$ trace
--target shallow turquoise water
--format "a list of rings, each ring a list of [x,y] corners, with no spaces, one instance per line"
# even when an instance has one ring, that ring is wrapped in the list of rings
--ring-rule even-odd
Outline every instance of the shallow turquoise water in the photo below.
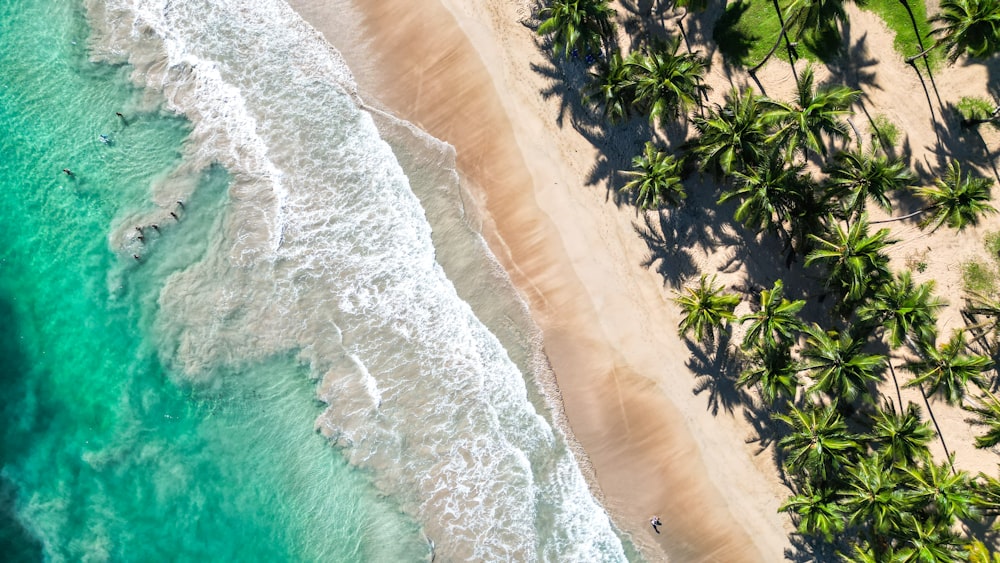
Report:
[[[151,183],[177,166],[188,127],[183,119],[160,112],[142,111],[141,95],[128,84],[129,67],[91,64],[86,56],[87,30],[82,7],[72,1],[20,0],[0,5],[0,257],[0,466],[0,551],[14,560],[103,560],[394,560],[426,557],[427,550],[416,524],[374,491],[366,475],[352,468],[311,429],[320,410],[306,369],[291,358],[274,358],[265,364],[245,366],[239,374],[215,373],[212,385],[191,386],[158,363],[157,298],[165,277],[198,259],[226,197],[227,175],[220,167],[203,174],[181,223],[162,222],[160,235],[149,230],[141,263],[112,250],[108,235],[119,218],[150,209]],[[100,143],[98,134],[108,134],[113,144]]]

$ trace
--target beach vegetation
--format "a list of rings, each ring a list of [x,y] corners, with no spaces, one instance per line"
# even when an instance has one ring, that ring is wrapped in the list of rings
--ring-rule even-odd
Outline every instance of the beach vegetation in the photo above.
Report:
[[[853,334],[848,330],[839,332],[827,331],[814,324],[805,330],[807,336],[806,343],[801,352],[803,360],[803,368],[815,382],[807,391],[812,392],[821,391],[836,399],[852,402],[861,397],[867,400],[874,400],[874,395],[868,392],[868,386],[876,383],[881,380],[881,373],[885,368],[886,357],[876,354],[864,353],[868,341],[862,336]]]
[[[933,294],[934,285],[933,281],[916,284],[909,271],[905,270],[896,274],[886,283],[879,285],[873,296],[858,308],[857,313],[858,322],[873,327],[879,327],[893,350],[908,342],[914,346],[918,342],[923,342],[933,338],[938,312],[945,304]]]
[[[932,232],[944,225],[959,231],[967,227],[976,225],[981,215],[996,213],[996,209],[989,203],[991,199],[990,189],[994,181],[971,173],[963,174],[960,162],[954,159],[945,174],[936,180],[934,185],[917,189],[918,193],[928,201],[927,210],[933,212],[920,222],[921,227],[930,227]]]
[[[884,253],[884,249],[896,241],[889,238],[889,229],[881,229],[869,236],[867,217],[863,215],[846,229],[839,224],[834,224],[826,236],[809,235],[817,247],[806,256],[805,265],[822,264],[827,272],[826,286],[836,291],[849,303],[858,302],[877,287],[891,279],[891,274],[888,266],[889,258]]]
[[[702,275],[697,286],[688,286],[683,293],[678,292],[673,300],[681,307],[683,317],[679,325],[679,333],[683,336],[692,332],[697,340],[711,343],[715,341],[716,333],[725,328],[728,322],[735,319],[734,310],[740,301],[737,295],[725,292],[723,287],[717,285],[715,276]]]
[[[985,433],[975,437],[975,447],[980,448],[991,448],[1000,443],[1000,399],[987,389],[983,389],[982,395],[976,397],[969,403],[963,405],[963,409],[976,416],[966,420],[971,424],[985,428]]]
[[[894,47],[897,52],[904,57],[923,52],[927,46],[933,43],[931,36],[931,25],[927,18],[926,4],[922,1],[900,0],[866,0],[857,4],[860,8],[877,14],[894,34]],[[932,65],[940,58],[935,51],[930,51],[928,56]]]
[[[596,66],[596,70],[591,71],[591,80],[585,89],[585,100],[591,103],[595,103],[601,107],[604,116],[610,123],[615,124],[623,122],[631,116],[635,95],[635,84],[632,78],[629,67],[625,63],[620,51],[615,50],[605,59],[599,60]]]
[[[693,346],[729,348],[732,325],[738,323],[739,350],[725,350],[738,364],[737,388],[754,392],[760,401],[749,400],[762,442],[772,443],[791,495],[777,510],[789,514],[799,534],[826,542],[845,561],[950,561],[992,556],[981,542],[988,519],[1000,516],[1000,480],[982,473],[973,476],[957,468],[933,409],[943,403],[961,407],[981,430],[975,446],[988,449],[1000,443],[1000,401],[992,393],[997,381],[993,358],[1000,357],[1000,297],[996,288],[997,264],[977,265],[973,276],[990,283],[965,283],[964,327],[940,342],[937,317],[946,303],[936,295],[934,280],[917,282],[910,270],[893,271],[889,258],[897,241],[882,224],[909,220],[929,234],[943,227],[960,232],[995,211],[990,199],[992,182],[950,153],[939,166],[917,167],[933,183],[921,185],[912,169],[908,145],[898,154],[901,130],[881,113],[871,117],[871,146],[863,147],[859,132],[846,120],[860,101],[860,91],[837,82],[819,84],[811,67],[800,68],[791,98],[762,96],[764,85],[732,87],[714,104],[704,83],[706,60],[679,50],[680,38],[658,39],[633,38],[631,52],[612,51],[595,65],[583,99],[611,123],[636,125],[630,132],[649,137],[642,154],[634,158],[623,187],[639,210],[678,205],[686,195],[681,180],[685,161],[718,182],[709,197],[732,214],[732,225],[748,245],[783,242],[788,270],[802,254],[801,277],[785,282],[768,263],[766,288],[754,278],[728,288],[708,272],[672,296],[681,313],[677,332]],[[772,56],[820,60],[834,48],[824,43],[843,22],[843,3],[820,0],[780,0],[770,3],[732,2],[716,23],[713,35],[728,60],[747,66]],[[978,23],[951,24],[952,15],[925,19],[923,2],[872,0],[865,7],[881,14],[896,33],[896,50],[928,57],[928,77],[935,56],[974,56],[990,40],[973,41],[986,28]],[[957,103],[965,127],[996,118],[996,108],[983,98]],[[926,271],[929,248],[906,259],[907,268]],[[1000,264],[1000,233],[984,238],[988,253]],[[914,210],[887,219],[869,220],[869,210],[890,214],[900,206]],[[945,0],[978,9],[1000,0]],[[939,26],[933,44],[941,55],[925,49],[932,23]],[[921,406],[903,398],[906,387],[920,393]],[[932,455],[928,444],[939,439],[944,456]],[[675,214],[671,210],[659,213],[665,226]],[[652,126],[628,121],[640,115]],[[694,125],[682,132],[675,122]],[[670,139],[678,131],[687,138]]]
[[[682,161],[655,146],[652,142],[646,142],[643,153],[633,158],[633,170],[623,172],[632,178],[620,190],[634,194],[636,205],[641,209],[650,209],[666,205],[679,205],[687,195],[681,181]]]
[[[995,292],[997,275],[995,269],[983,263],[975,261],[968,261],[961,264],[963,288],[966,292],[985,294],[991,294]]]
[[[956,330],[948,341],[940,346],[935,346],[933,342],[924,342],[918,349],[918,358],[904,364],[903,369],[912,373],[914,377],[906,386],[920,387],[925,396],[939,394],[950,404],[959,405],[965,397],[967,386],[970,382],[982,388],[987,386],[985,372],[994,365],[991,359],[982,355],[966,353],[967,345],[964,330]]]
[[[800,382],[798,375],[800,371],[800,364],[791,356],[791,344],[782,343],[774,346],[763,344],[755,346],[747,355],[743,370],[737,381],[737,385],[746,388],[757,387],[761,395],[769,405],[774,405],[783,399],[787,401],[795,398]]]
[[[553,51],[568,59],[575,54],[596,55],[601,53],[605,42],[614,37],[614,24],[613,19],[616,13],[610,6],[607,0],[552,0],[538,13],[542,22],[536,30],[539,35],[550,36]]]
[[[976,126],[985,123],[992,123],[994,127],[1000,128],[1000,104],[994,104],[984,98],[967,96],[960,99],[956,106],[962,120],[962,126],[966,128]]]
[[[738,318],[741,324],[749,323],[744,333],[743,348],[748,349],[758,346],[762,346],[774,348],[785,345],[789,345],[797,340],[804,327],[798,315],[805,304],[804,300],[790,301],[784,297],[784,285],[781,280],[777,280],[772,288],[761,290],[758,310]]]
[[[799,78],[795,100],[791,103],[775,101],[776,107],[764,114],[763,119],[767,122],[775,125],[776,129],[771,138],[787,148],[790,153],[797,150],[810,151],[826,156],[827,146],[823,139],[824,135],[834,140],[846,140],[850,138],[848,126],[841,118],[850,113],[849,108],[858,98],[861,92],[842,85],[830,85],[814,87],[814,73],[811,67],[806,67]]]
[[[849,221],[855,220],[862,215],[869,201],[873,203],[886,212],[892,212],[891,193],[911,189],[916,183],[916,176],[902,160],[871,152],[851,151],[842,151],[837,153],[833,160],[833,164],[827,168],[828,182],[827,180],[828,194],[840,203],[840,217]]]
[[[929,20],[938,26],[931,32],[938,38],[938,43],[942,46],[949,61],[953,63],[963,54],[975,58],[986,58],[1000,50],[1000,0],[943,0],[940,5],[941,11]]]
[[[755,94],[751,87],[741,91],[735,88],[726,94],[724,105],[715,104],[708,112],[707,116],[697,116],[692,120],[699,134],[689,148],[697,159],[701,170],[710,172],[718,178],[729,176],[756,166],[765,159],[769,132],[762,118],[764,112],[775,109],[773,102]]]
[[[873,117],[871,125],[873,129],[872,138],[873,144],[876,144],[876,148],[884,151],[897,146],[900,138],[900,129],[883,114],[878,114]]]
[[[665,126],[676,120],[700,102],[702,97],[709,89],[702,80],[706,71],[705,61],[694,53],[678,53],[681,41],[677,36],[664,41],[654,40],[649,43],[647,47],[631,53],[625,60],[633,83],[635,105],[641,113],[648,116],[651,123],[659,123]]]

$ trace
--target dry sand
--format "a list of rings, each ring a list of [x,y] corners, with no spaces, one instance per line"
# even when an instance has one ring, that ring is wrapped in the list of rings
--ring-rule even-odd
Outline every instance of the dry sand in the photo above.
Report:
[[[701,369],[675,330],[679,318],[669,292],[700,271],[720,273],[720,280],[733,287],[746,286],[748,274],[760,285],[783,274],[762,246],[742,244],[744,233],[725,226],[714,216],[688,212],[667,214],[667,232],[651,231],[664,247],[660,262],[649,259],[653,245],[635,234],[644,221],[629,206],[616,206],[605,179],[590,180],[601,152],[560,108],[561,97],[542,95],[561,87],[530,29],[519,23],[530,18],[529,3],[516,0],[382,0],[347,6],[346,1],[292,0],[291,4],[318,29],[334,36],[348,20],[359,16],[364,25],[351,49],[342,49],[366,96],[377,94],[377,103],[454,146],[463,180],[480,200],[488,243],[522,293],[544,335],[544,347],[555,372],[571,429],[589,456],[609,514],[649,558],[677,561],[778,561],[789,548],[790,520],[775,511],[787,494],[769,448],[760,448],[751,410],[742,409],[743,396],[716,384],[709,369]],[[883,113],[906,133],[915,162],[932,162],[935,141],[927,102],[915,72],[892,50],[891,36],[875,16],[851,8],[850,42],[863,46],[852,52],[853,64],[834,71],[836,78],[865,90],[864,106],[873,114]],[[894,267],[902,268],[920,254],[929,266],[920,279],[937,278],[941,294],[956,296],[960,262],[981,252],[976,233],[924,235],[908,224],[896,225],[904,242],[893,250]],[[935,74],[942,98],[953,101],[962,95],[984,95],[988,78],[982,66],[957,66]],[[974,451],[960,411],[943,416],[943,430],[965,467],[992,471],[995,453]],[[712,55],[712,101],[717,103],[731,86],[748,84],[747,77],[726,69],[706,38],[712,31],[693,22],[688,30],[692,46]],[[788,64],[775,60],[759,75],[770,96],[785,96],[794,86]],[[641,148],[640,136],[624,135],[602,143],[603,154],[633,155]],[[653,513],[664,519],[663,534],[655,535],[647,523]],[[943,327],[960,326],[954,312],[941,321]],[[860,112],[853,122],[864,130],[866,121]],[[998,229],[997,218],[977,232]],[[820,80],[831,76],[825,68],[816,70]],[[717,230],[704,230],[704,221],[716,224]]]

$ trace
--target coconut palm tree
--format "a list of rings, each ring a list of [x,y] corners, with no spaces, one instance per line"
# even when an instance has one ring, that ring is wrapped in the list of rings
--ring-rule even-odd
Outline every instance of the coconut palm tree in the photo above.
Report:
[[[903,516],[903,524],[905,544],[897,549],[896,558],[892,560],[907,563],[951,563],[965,559],[966,552],[962,549],[964,542],[947,526],[938,524],[931,520],[921,520],[911,513]]]
[[[798,517],[798,532],[805,535],[819,535],[829,542],[833,540],[833,536],[844,530],[845,518],[841,507],[838,503],[838,498],[836,490],[830,487],[818,486],[814,487],[807,482],[803,486],[801,492],[789,498],[779,507],[778,512],[794,512]]]
[[[614,31],[613,19],[617,13],[609,6],[608,0],[550,0],[549,5],[540,11],[539,18],[543,20],[537,30],[538,35],[552,35],[552,47],[556,53],[561,53],[566,59],[582,48],[584,52],[597,55],[601,52],[603,41],[612,39]]]
[[[857,437],[849,432],[846,425],[838,412],[835,403],[824,406],[812,404],[800,409],[789,403],[788,414],[775,414],[774,418],[787,424],[790,428],[789,433],[779,440],[778,445],[785,454],[785,468],[794,473],[805,474],[821,482],[854,462],[861,449]]]
[[[914,378],[906,386],[919,387],[927,395],[940,394],[950,404],[959,405],[965,397],[967,384],[971,381],[981,387],[987,386],[983,373],[992,367],[993,363],[988,357],[964,353],[967,347],[963,330],[953,331],[952,339],[938,348],[931,342],[923,343],[918,352],[919,358],[903,365],[904,369],[914,374]]]
[[[896,242],[889,238],[890,229],[881,229],[872,235],[868,234],[868,217],[864,214],[846,230],[837,223],[825,239],[812,234],[808,237],[818,246],[806,256],[805,265],[810,266],[817,263],[823,264],[828,270],[826,286],[841,292],[849,302],[856,302],[881,284],[891,279],[891,273],[888,267],[889,258],[882,252],[887,246]]]
[[[968,519],[978,516],[978,511],[972,501],[973,496],[969,476],[965,471],[952,472],[953,454],[947,462],[937,465],[933,463],[925,463],[918,466],[905,465],[900,467],[911,477],[908,494],[915,506],[923,507],[923,511],[935,519],[936,523],[949,527],[955,518]]]
[[[953,160],[945,176],[936,180],[934,186],[918,188],[917,192],[930,202],[925,209],[934,212],[920,222],[921,228],[931,226],[931,232],[945,224],[960,231],[970,225],[976,225],[980,216],[989,213],[995,213],[996,209],[990,203],[990,188],[993,183],[991,179],[975,176],[971,173],[963,176],[959,160]]]
[[[789,301],[783,297],[784,290],[783,281],[778,279],[771,290],[762,290],[760,296],[760,304],[758,310],[738,318],[741,324],[750,323],[744,335],[743,348],[748,349],[754,346],[762,346],[777,347],[781,344],[793,342],[802,328],[802,322],[797,315],[805,304],[804,300]]]
[[[976,58],[986,58],[1000,50],[1000,0],[943,0],[940,5],[941,11],[929,21],[941,25],[931,32],[938,37],[938,44],[943,46],[950,62],[954,63],[963,53]]]
[[[905,412],[897,413],[894,405],[887,401],[877,412],[872,422],[870,438],[878,447],[878,452],[887,463],[907,465],[917,461],[929,461],[930,455],[927,445],[934,437],[934,433],[927,422],[923,421],[919,407],[911,402],[907,406]]]
[[[649,209],[665,205],[679,205],[686,197],[686,193],[681,182],[682,163],[673,156],[656,148],[652,142],[647,142],[643,154],[634,157],[632,162],[634,170],[622,172],[632,178],[619,190],[623,192],[636,192],[636,204],[642,209]]]
[[[736,184],[733,189],[724,191],[718,202],[720,204],[736,198],[740,202],[734,213],[734,219],[753,231],[768,231],[777,233],[785,238],[787,244],[791,245],[791,236],[785,226],[790,217],[796,201],[797,194],[807,191],[805,187],[812,184],[808,175],[804,174],[804,164],[789,164],[778,154],[771,150],[761,162],[745,171],[734,170]]]
[[[806,345],[801,352],[803,359],[803,367],[815,381],[808,392],[823,391],[835,398],[853,402],[858,396],[862,396],[872,403],[874,398],[868,394],[868,385],[879,381],[881,373],[885,366],[885,356],[862,353],[866,343],[864,339],[854,337],[848,331],[833,333],[822,330],[819,326],[815,324],[806,329]]]
[[[735,318],[733,311],[740,301],[739,297],[733,294],[724,293],[724,288],[715,284],[715,275],[710,278],[704,274],[700,278],[699,285],[695,287],[687,286],[684,293],[676,292],[676,297],[672,300],[681,307],[683,316],[679,324],[679,334],[686,337],[689,332],[694,332],[696,340],[710,343],[714,342],[717,330],[721,330],[724,325]]]
[[[765,122],[776,126],[776,131],[771,138],[786,147],[789,155],[800,149],[826,155],[828,149],[822,138],[824,134],[834,139],[849,139],[849,127],[840,117],[850,113],[849,108],[858,99],[860,92],[845,86],[837,85],[824,86],[814,89],[814,74],[811,67],[807,67],[803,72],[798,85],[796,98],[793,103],[775,102],[776,108],[764,114]]]
[[[737,381],[738,385],[746,387],[758,385],[762,396],[769,405],[773,405],[779,398],[794,399],[799,385],[798,373],[799,369],[798,363],[792,358],[790,345],[783,343],[776,346],[761,345],[754,347],[744,364],[745,368],[741,373]]]
[[[697,104],[708,88],[702,81],[706,68],[704,60],[698,56],[690,53],[678,54],[680,40],[675,37],[666,42],[655,42],[643,52],[634,52],[625,60],[635,84],[635,102],[639,109],[649,117],[651,123],[659,120],[664,126],[679,117],[680,113]]]
[[[934,284],[933,280],[918,285],[914,283],[911,272],[907,270],[898,274],[889,282],[880,286],[875,293],[873,299],[869,300],[858,309],[858,317],[861,323],[882,327],[892,348],[898,348],[908,338],[915,343],[932,339],[935,332],[936,322],[936,311],[944,306],[944,302],[933,295]]]
[[[842,504],[851,524],[868,528],[871,533],[871,545],[880,545],[879,537],[894,532],[902,527],[903,517],[910,509],[910,502],[900,487],[898,474],[893,471],[885,471],[885,462],[876,456],[864,456],[846,470],[845,475],[846,487],[842,490],[843,500]]]
[[[976,418],[966,419],[966,422],[979,426],[987,427],[986,433],[975,438],[975,446],[980,449],[993,447],[1000,443],[1000,399],[988,390],[984,388],[982,396],[975,398],[973,404],[963,404],[963,409],[975,414]]]
[[[749,87],[742,92],[734,88],[725,96],[725,106],[714,105],[707,117],[694,117],[694,125],[700,134],[691,145],[691,151],[698,159],[702,170],[710,170],[718,177],[732,174],[737,171],[743,171],[760,163],[765,159],[767,130],[761,118],[764,112],[772,109],[772,104],[763,97],[755,95],[753,89]]]
[[[586,100],[594,102],[601,106],[605,118],[613,124],[622,122],[629,117],[634,101],[634,87],[628,67],[625,63],[619,51],[615,50],[607,59],[599,62],[595,71],[591,71],[591,81],[587,86],[585,92]]]
[[[834,163],[828,170],[828,191],[830,195],[840,200],[843,211],[842,217],[848,221],[864,212],[866,202],[870,200],[887,212],[891,212],[892,206],[888,196],[889,192],[907,189],[915,185],[915,176],[903,161],[882,155],[857,151],[842,151],[835,156]]]

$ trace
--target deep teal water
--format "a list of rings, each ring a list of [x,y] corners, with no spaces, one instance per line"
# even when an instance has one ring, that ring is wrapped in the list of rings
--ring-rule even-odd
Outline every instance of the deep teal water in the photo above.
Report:
[[[158,362],[157,297],[167,277],[198,259],[226,201],[227,173],[219,167],[203,173],[182,223],[163,223],[160,236],[149,236],[141,263],[115,250],[108,236],[122,218],[151,209],[151,184],[178,166],[189,125],[183,118],[143,108],[142,95],[128,83],[129,67],[90,63],[86,50],[88,31],[82,7],[72,0],[21,0],[0,3],[0,476],[0,552],[5,560],[59,560],[172,561],[401,560],[427,557],[427,550],[416,525],[371,486],[366,475],[352,468],[312,428],[320,409],[306,368],[291,358],[273,358],[264,364],[244,366],[239,373],[215,373],[210,383],[191,384]],[[98,134],[108,134],[113,144],[100,143]]]

